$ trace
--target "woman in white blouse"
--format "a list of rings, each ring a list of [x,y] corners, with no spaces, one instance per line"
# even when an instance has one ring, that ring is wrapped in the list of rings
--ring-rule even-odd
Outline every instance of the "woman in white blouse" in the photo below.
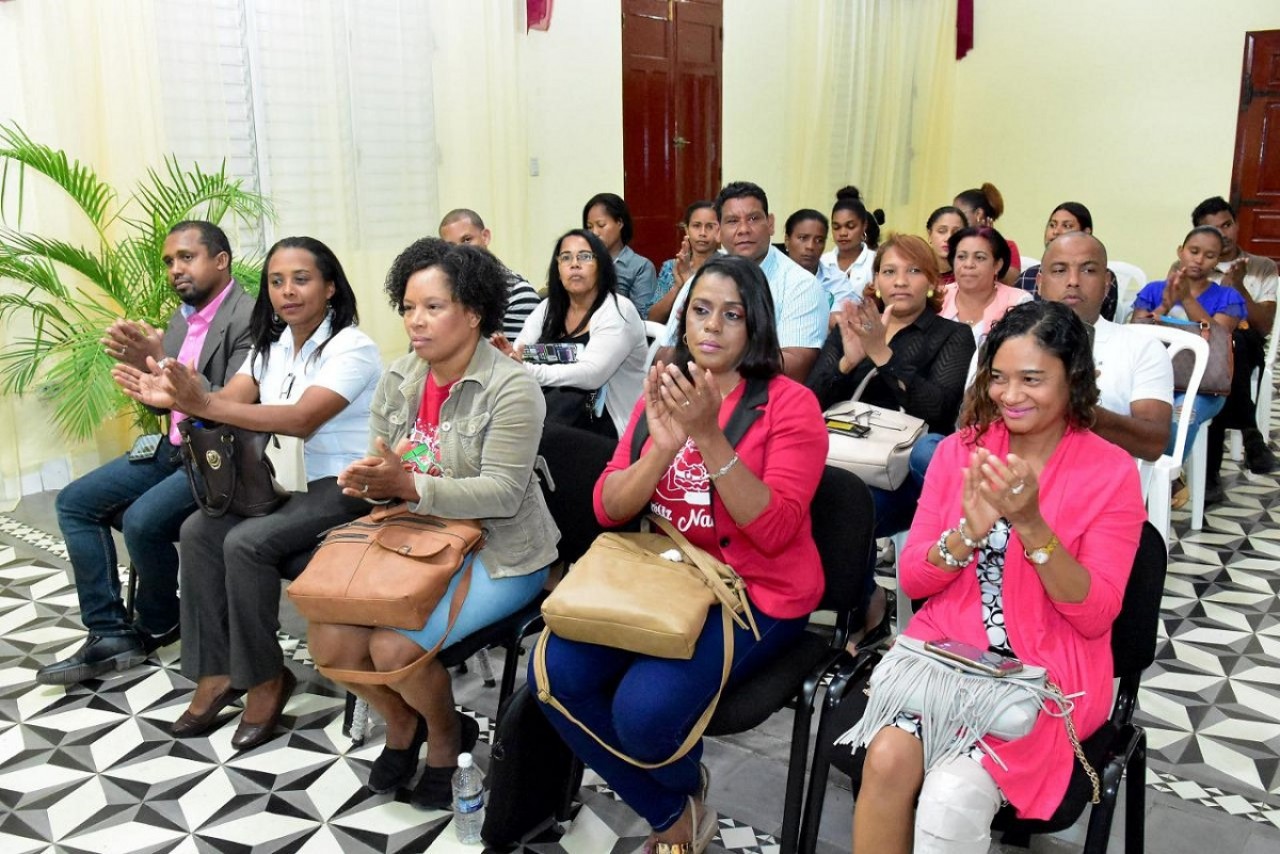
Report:
[[[221,390],[209,391],[190,367],[172,359],[146,373],[118,365],[115,376],[128,395],[148,405],[173,409],[193,418],[303,439],[306,486],[268,516],[245,518],[229,513],[215,519],[198,511],[185,521],[180,538],[182,673],[197,683],[191,702],[170,728],[175,737],[199,737],[222,723],[222,710],[245,693],[245,710],[231,744],[242,751],[269,741],[297,681],[285,665],[277,639],[281,565],[289,558],[314,546],[320,533],[368,512],[362,500],[343,495],[336,476],[349,464],[364,457],[372,396],[383,368],[376,343],[357,328],[357,300],[338,259],[327,246],[309,237],[290,237],[277,242],[268,253],[250,326],[255,348],[234,377]]]
[[[614,264],[603,242],[590,231],[575,228],[558,239],[548,271],[548,297],[530,314],[513,348],[497,335],[493,342],[515,359],[521,360],[541,385],[547,400],[546,420],[599,433],[615,439],[620,436],[642,391],[647,351],[644,323],[632,301],[616,296],[617,279]]]
[[[855,294],[863,295],[874,278],[873,262],[879,242],[880,228],[885,218],[883,210],[869,211],[862,200],[860,192],[856,187],[847,186],[837,191],[830,221],[831,233],[835,248],[823,254],[820,259],[823,264],[833,265],[846,275]]]

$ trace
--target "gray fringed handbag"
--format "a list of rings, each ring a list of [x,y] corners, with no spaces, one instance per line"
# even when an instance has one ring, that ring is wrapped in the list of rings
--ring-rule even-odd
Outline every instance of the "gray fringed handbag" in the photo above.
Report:
[[[966,753],[975,744],[1003,769],[1007,767],[986,740],[989,735],[1007,742],[1029,735],[1041,711],[1064,720],[1073,749],[1093,784],[1095,804],[1099,799],[1100,780],[1085,757],[1072,721],[1073,699],[1081,694],[1066,695],[1049,679],[1044,668],[1026,665],[1016,674],[997,677],[929,652],[921,640],[901,635],[873,671],[867,689],[869,700],[861,720],[834,742],[841,745],[864,746],[884,727],[892,725],[899,714],[906,713],[919,717],[925,772]]]

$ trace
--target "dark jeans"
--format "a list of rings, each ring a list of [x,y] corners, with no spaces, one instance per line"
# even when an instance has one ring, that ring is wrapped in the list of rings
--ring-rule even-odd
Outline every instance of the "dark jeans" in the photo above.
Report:
[[[547,646],[547,670],[552,693],[574,716],[610,744],[639,761],[663,761],[678,748],[715,695],[723,667],[723,632],[720,610],[712,608],[691,660],[653,658],[599,645],[567,641],[552,635]],[[656,830],[666,829],[683,814],[688,796],[698,793],[701,742],[678,761],[650,771],[620,760],[547,704],[540,706],[576,755],[606,780],[611,788]],[[804,630],[807,619],[776,620],[755,609],[755,615],[762,639],[757,643],[749,630],[735,629],[731,686],[793,643]],[[536,684],[532,660],[528,676],[529,684]]]
[[[343,495],[334,476],[309,482],[307,493],[294,493],[279,509],[267,516],[247,518],[229,514],[215,519],[201,512],[193,513],[181,529],[183,674],[194,681],[205,676],[229,674],[233,686],[244,690],[279,675],[284,660],[276,635],[279,626],[280,566],[289,558],[315,547],[322,532],[370,512],[369,503]]]
[[[1213,420],[1207,429],[1206,479],[1210,482],[1217,480],[1224,451],[1225,434],[1228,429],[1251,430],[1257,427],[1256,403],[1253,397],[1256,383],[1253,373],[1256,368],[1261,368],[1265,361],[1265,341],[1253,328],[1237,329],[1233,335],[1233,355],[1234,363],[1231,390],[1221,411]]]
[[[139,577],[136,601],[137,623],[153,635],[168,631],[180,621],[177,595],[178,555],[175,546],[182,522],[197,508],[176,450],[165,437],[155,458],[144,462],[131,462],[123,455],[63,487],[56,499],[57,517],[73,569],[81,611],[81,621],[90,632],[106,636],[119,636],[131,631],[121,597],[117,552],[109,524],[123,510],[123,531],[127,552]]]

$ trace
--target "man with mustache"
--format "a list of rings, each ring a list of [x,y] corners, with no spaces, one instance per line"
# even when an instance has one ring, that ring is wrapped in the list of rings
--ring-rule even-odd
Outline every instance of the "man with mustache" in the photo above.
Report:
[[[39,684],[70,685],[142,663],[152,651],[176,640],[179,634],[178,557],[175,545],[182,523],[197,507],[180,460],[178,423],[184,416],[175,410],[170,414],[168,434],[161,437],[155,454],[142,459],[120,456],[64,487],[56,498],[57,516],[73,570],[87,641],[71,656],[38,669],[36,679]],[[232,278],[230,244],[221,228],[205,221],[185,221],[173,226],[164,242],[162,259],[181,303],[164,334],[143,322],[119,319],[106,332],[101,342],[111,358],[146,371],[148,357],[159,363],[171,358],[195,365],[210,390],[221,387],[247,357],[250,349],[250,318],[254,301]],[[121,598],[116,549],[109,524],[120,515],[126,547],[138,577],[135,622],[131,622]]]

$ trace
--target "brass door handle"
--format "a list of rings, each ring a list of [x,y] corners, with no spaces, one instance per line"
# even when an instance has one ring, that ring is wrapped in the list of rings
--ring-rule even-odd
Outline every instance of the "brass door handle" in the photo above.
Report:
[[[681,136],[677,136],[673,139],[673,143],[676,147],[681,148],[689,144],[691,141]]]

